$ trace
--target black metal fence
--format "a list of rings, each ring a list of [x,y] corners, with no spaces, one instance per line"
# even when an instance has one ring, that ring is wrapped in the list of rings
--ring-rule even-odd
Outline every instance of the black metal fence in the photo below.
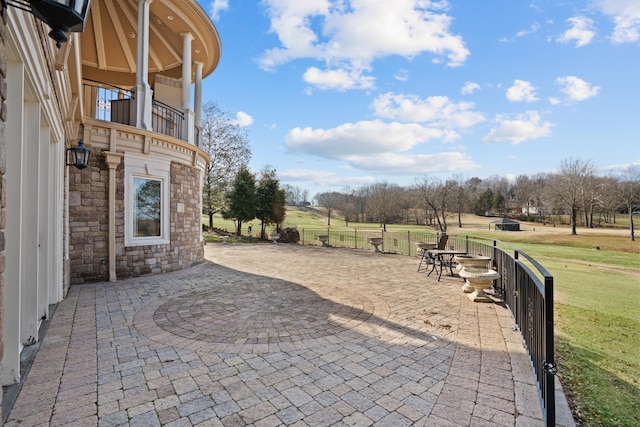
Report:
[[[115,86],[90,80],[86,80],[83,84],[84,96],[85,116],[101,120],[124,124],[131,125],[131,118],[132,108],[131,103],[134,98],[133,93],[129,90]]]
[[[135,107],[135,94],[130,90],[91,80],[85,80],[83,84],[85,107],[84,116],[96,119],[133,126],[136,126]],[[154,99],[152,103],[152,129],[156,132],[183,140],[183,126],[184,116],[183,112]]]
[[[174,108],[153,99],[152,110],[152,127],[155,132],[181,139],[182,139],[182,130],[184,118],[184,114],[180,111]]]
[[[494,240],[489,243],[477,240],[450,236],[447,242],[447,249],[465,252],[470,255],[491,256],[493,268],[500,273],[500,278],[495,281],[494,289],[511,311],[517,328],[520,332],[531,363],[545,420],[546,426],[555,426],[555,396],[554,379],[556,372],[554,357],[553,276],[533,258],[518,249],[510,248],[507,244]],[[402,231],[366,230],[355,229],[347,231],[341,231],[326,229],[300,229],[300,245],[322,245],[324,239],[329,246],[362,249],[373,249],[373,245],[368,241],[372,238],[382,238],[381,250],[411,256],[418,255],[417,242],[437,243],[437,233]]]

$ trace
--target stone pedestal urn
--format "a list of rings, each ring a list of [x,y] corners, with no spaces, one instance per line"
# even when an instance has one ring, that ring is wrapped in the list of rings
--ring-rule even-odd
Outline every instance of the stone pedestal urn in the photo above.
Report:
[[[455,256],[453,260],[457,263],[456,271],[460,277],[460,271],[465,268],[472,268],[489,269],[488,265],[492,258],[485,256],[457,255],[459,256]],[[469,283],[466,279],[462,287],[462,291],[466,293],[474,292],[474,289]]]
[[[328,246],[329,235],[319,235],[318,238],[319,240],[322,244],[322,246]]]
[[[459,273],[459,275],[467,280],[470,286],[474,289],[473,293],[468,294],[470,299],[475,302],[494,302],[483,290],[489,288],[493,285],[493,281],[499,278],[500,274],[496,271],[485,268],[463,268]]]
[[[383,239],[381,238],[374,237],[369,239],[369,243],[374,246],[374,252],[381,252],[379,248],[379,246],[383,243]]]

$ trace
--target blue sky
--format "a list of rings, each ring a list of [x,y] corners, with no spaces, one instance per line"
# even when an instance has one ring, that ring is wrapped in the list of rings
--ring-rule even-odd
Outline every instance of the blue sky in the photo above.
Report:
[[[247,127],[252,153],[250,168],[257,172],[266,164],[276,169],[281,183],[308,189],[311,195],[384,181],[409,186],[419,177],[458,178],[529,175],[556,170],[562,160],[571,157],[590,161],[603,173],[614,173],[640,163],[640,0],[431,1],[427,0],[200,0],[204,9],[209,12],[222,40],[222,56],[218,68],[204,82],[203,102],[213,101]]]

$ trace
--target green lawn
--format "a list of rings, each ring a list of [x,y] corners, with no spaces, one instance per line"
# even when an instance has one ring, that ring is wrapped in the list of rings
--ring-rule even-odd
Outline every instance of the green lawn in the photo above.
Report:
[[[499,240],[520,249],[537,260],[554,276],[555,305],[556,356],[562,381],[577,415],[586,426],[640,426],[640,330],[640,242],[631,242],[629,236],[618,233],[592,234],[578,232],[578,236],[571,236],[569,228],[560,228],[551,233],[541,225],[523,223],[522,227],[527,233],[489,231],[487,218],[468,218],[472,225],[465,223],[460,230],[449,218],[449,234]],[[284,225],[310,229],[327,228],[326,216],[315,210],[289,210]],[[347,224],[338,218],[332,218],[331,229],[379,229],[379,224]],[[429,228],[388,225],[387,230],[434,231]],[[215,226],[234,230],[233,223],[217,218],[213,221]],[[253,221],[254,233],[259,230],[259,221]],[[622,217],[618,222],[618,227],[624,227],[625,221]]]

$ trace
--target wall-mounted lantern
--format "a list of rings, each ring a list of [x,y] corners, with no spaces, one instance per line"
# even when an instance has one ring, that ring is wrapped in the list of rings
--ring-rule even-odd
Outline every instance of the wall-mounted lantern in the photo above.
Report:
[[[82,32],[84,28],[89,11],[91,0],[2,0],[3,17],[5,16],[4,11],[8,4],[12,6],[31,13],[37,18],[53,29],[49,32],[49,36],[56,41],[57,48],[61,48],[61,44],[68,40],[66,33],[71,32]]]
[[[87,167],[88,165],[91,153],[91,150],[84,145],[83,140],[79,140],[77,146],[67,149],[67,159],[69,160],[69,152],[71,158],[66,164],[68,166],[74,166],[81,170]]]

